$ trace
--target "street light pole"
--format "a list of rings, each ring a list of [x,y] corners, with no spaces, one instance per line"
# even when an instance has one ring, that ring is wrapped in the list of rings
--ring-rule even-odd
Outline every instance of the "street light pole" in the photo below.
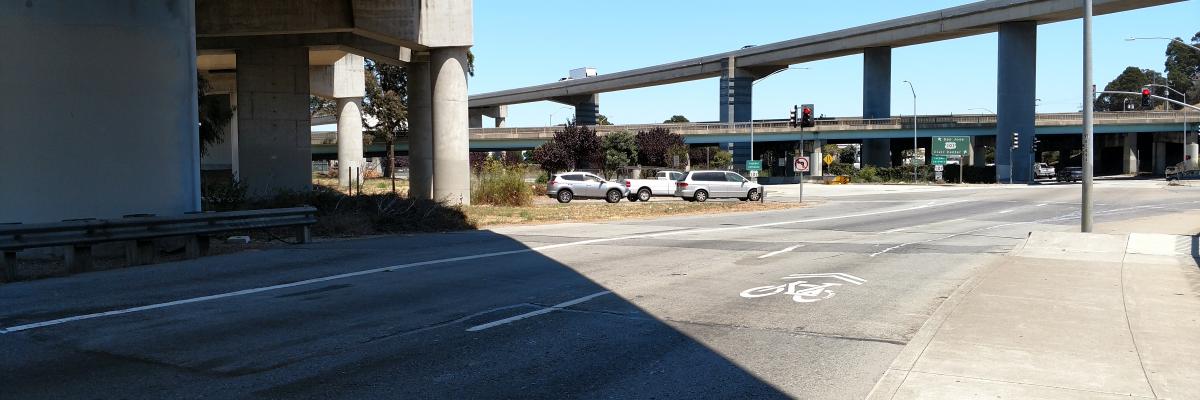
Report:
[[[910,163],[913,168],[913,183],[918,184],[918,176],[916,163],[917,139],[917,96],[915,92],[915,89],[910,81],[906,80],[902,82],[908,84],[913,95],[913,146],[912,155]]]
[[[1092,68],[1092,28],[1093,0],[1084,0],[1083,33],[1083,107],[1083,160],[1082,165],[1083,179],[1081,201],[1081,232],[1086,233],[1092,232],[1093,218],[1093,201],[1092,196],[1093,174],[1092,157],[1093,143],[1094,90]]]
[[[1178,38],[1154,37],[1132,37],[1124,39],[1127,41],[1144,40],[1166,40],[1170,41],[1177,42],[1193,49],[1200,51],[1200,47],[1189,44]]]

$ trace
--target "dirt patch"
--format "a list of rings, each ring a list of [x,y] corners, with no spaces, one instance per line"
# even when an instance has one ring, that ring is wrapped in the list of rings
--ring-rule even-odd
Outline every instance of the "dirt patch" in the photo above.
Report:
[[[609,204],[602,201],[576,202],[561,204],[538,201],[532,206],[524,207],[472,206],[463,207],[464,212],[472,223],[481,228],[505,225],[543,224],[653,218],[657,217],[719,213],[753,212],[797,208],[809,206],[809,204],[782,202],[768,202],[764,203],[727,201],[698,203],[668,200],[635,203],[623,202],[615,204]]]

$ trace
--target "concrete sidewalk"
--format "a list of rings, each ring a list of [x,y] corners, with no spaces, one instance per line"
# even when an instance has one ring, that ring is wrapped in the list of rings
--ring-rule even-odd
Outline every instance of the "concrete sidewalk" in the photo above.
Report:
[[[1196,247],[1193,237],[1161,234],[1092,234],[1049,232],[1035,232],[1005,260],[965,284],[942,305],[903,350],[867,398],[871,399],[1088,399],[1146,398],[1151,399],[1200,399],[1200,273],[1195,262]]]

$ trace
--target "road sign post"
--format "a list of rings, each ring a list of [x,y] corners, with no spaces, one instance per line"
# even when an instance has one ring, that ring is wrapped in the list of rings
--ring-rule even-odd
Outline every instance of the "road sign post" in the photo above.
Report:
[[[747,171],[761,171],[762,165],[762,160],[747,160],[745,165]]]

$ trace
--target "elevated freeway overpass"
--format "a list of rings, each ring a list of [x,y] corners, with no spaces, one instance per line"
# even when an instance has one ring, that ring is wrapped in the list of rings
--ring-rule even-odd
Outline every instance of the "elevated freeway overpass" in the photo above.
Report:
[[[997,142],[1000,147],[1012,145],[1008,132],[1032,133],[1035,129],[1035,92],[1038,25],[1082,18],[1084,2],[1077,0],[987,0],[920,14],[794,39],[621,72],[473,95],[469,97],[471,127],[482,128],[483,116],[494,116],[499,128],[507,116],[507,105],[549,100],[575,107],[575,119],[579,124],[594,125],[600,112],[599,94],[709,78],[721,78],[717,96],[720,119],[722,123],[745,123],[751,120],[752,89],[754,81],[792,65],[855,54],[863,54],[863,119],[891,118],[891,49],[988,33],[997,33],[997,116],[994,122]],[[1093,13],[1101,15],[1178,2],[1180,0],[1095,0]],[[1021,142],[1015,152],[997,156],[999,179],[1007,180],[1010,171],[1017,176],[1027,176],[1027,164],[1010,162],[1010,158],[1022,161],[1032,153],[1027,141]],[[871,139],[865,145],[865,162],[884,166],[894,154],[891,143],[882,139]]]
[[[1200,147],[1196,143],[1195,129],[1200,121],[1200,114],[1185,112],[1107,112],[1094,115],[1098,149],[1120,147],[1125,155],[1135,158],[1121,160],[1121,171],[1125,173],[1148,172],[1161,173],[1165,166],[1178,162],[1190,155],[1194,164]],[[802,140],[809,143],[806,147],[819,153],[819,147],[811,143],[866,143],[872,140],[893,140],[896,155],[912,147],[913,117],[907,116],[875,119],[851,118],[818,119],[812,128],[791,128],[787,121],[756,121],[754,125],[755,143],[766,149],[774,142],[783,148],[795,148]],[[714,145],[733,151],[737,160],[748,159],[750,122],[742,123],[705,123],[614,125],[594,126],[600,135],[621,131],[634,132],[664,127],[683,136],[686,143],[693,146]],[[996,147],[997,115],[930,115],[917,117],[917,133],[921,147],[927,147],[932,136],[973,136],[975,148]],[[473,151],[499,151],[530,150],[552,139],[558,127],[526,127],[522,128],[471,128],[469,148]],[[1049,113],[1036,115],[1035,136],[1047,142],[1041,150],[1079,148],[1078,137],[1082,131],[1080,113]],[[313,159],[336,159],[337,140],[334,132],[319,132],[312,135]],[[367,153],[376,157],[385,151],[381,144],[366,145]],[[1182,148],[1184,125],[1188,120],[1191,131],[1186,148]],[[402,139],[395,145],[401,155],[407,152],[407,141]],[[894,164],[900,157],[891,157],[888,164]]]

